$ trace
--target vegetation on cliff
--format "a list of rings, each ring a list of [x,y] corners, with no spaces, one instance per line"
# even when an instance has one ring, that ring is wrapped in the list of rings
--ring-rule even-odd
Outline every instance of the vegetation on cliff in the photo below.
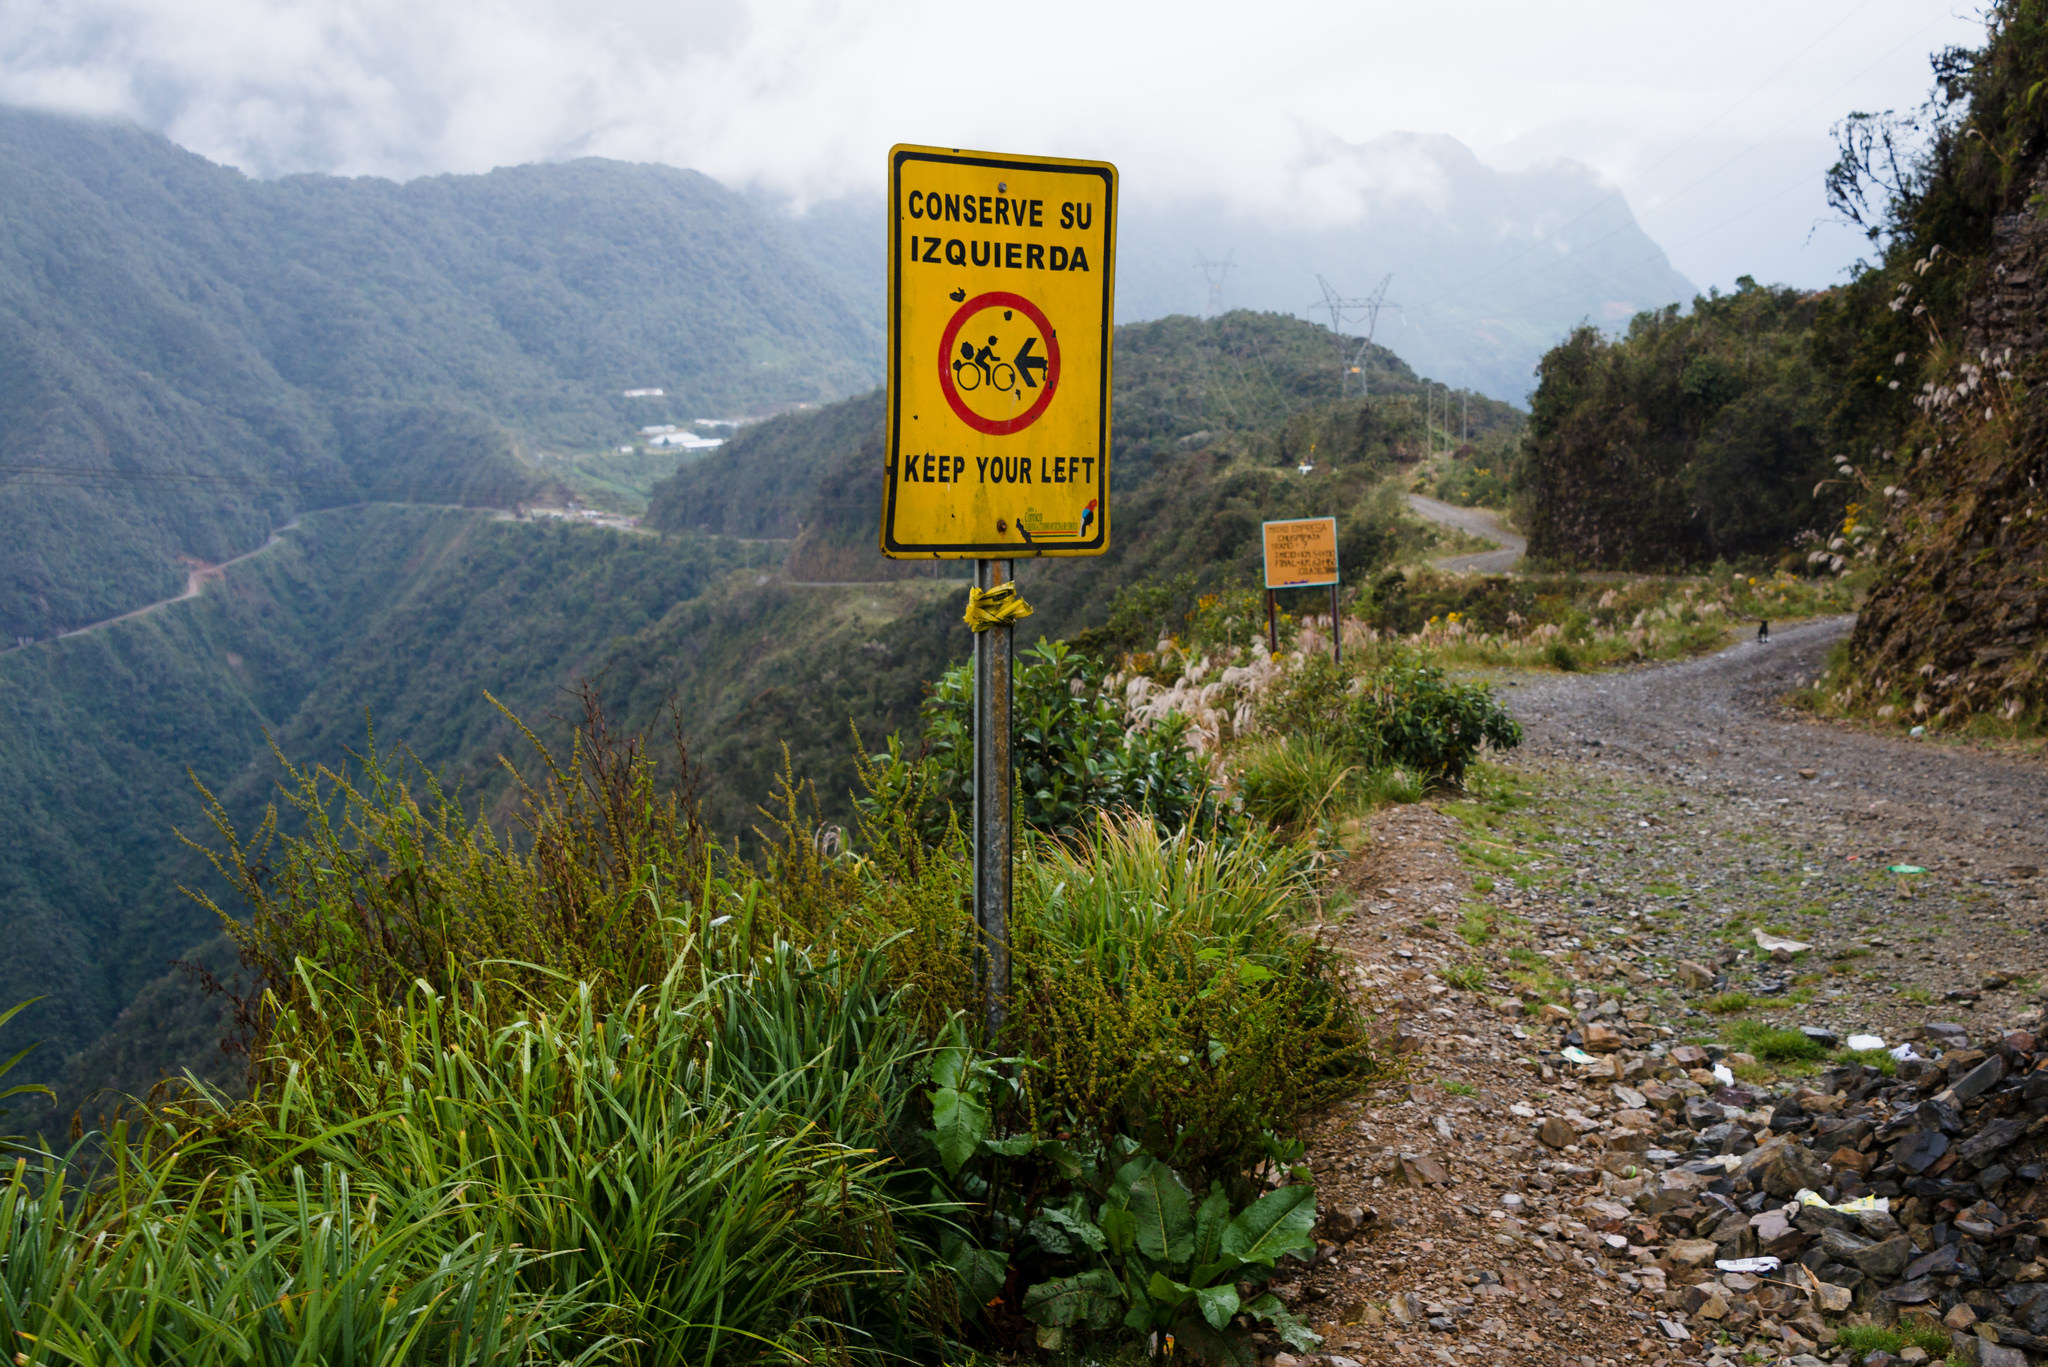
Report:
[[[931,842],[892,800],[872,806],[844,851],[818,841],[801,791],[789,791],[768,857],[754,865],[712,848],[693,812],[687,753],[612,732],[588,694],[583,719],[563,750],[527,749],[508,840],[400,755],[367,754],[347,771],[293,770],[282,796],[297,820],[245,829],[216,807],[212,854],[249,913],[224,918],[254,979],[232,1014],[252,1074],[249,1100],[193,1091],[61,1155],[29,1151],[0,1185],[0,1329],[30,1365],[95,1360],[113,1343],[135,1358],[227,1363],[286,1349],[290,1360],[472,1363],[925,1360],[1168,1332],[1198,1361],[1240,1362],[1255,1328],[1307,1348],[1314,1337],[1260,1287],[1282,1258],[1312,1255],[1313,1190],[1294,1174],[1301,1120],[1330,1098],[1386,1074],[1365,1010],[1326,949],[1291,928],[1317,895],[1296,853],[1258,837],[1164,836],[1149,818],[1098,816],[1080,844],[1026,849],[1014,935],[1019,1008],[998,1034],[982,1030],[964,894],[970,871],[957,828]]]
[[[1838,128],[1842,156],[1828,177],[1831,202],[1869,232],[1875,253],[1846,284],[1812,295],[1754,287],[1696,300],[1691,313],[1643,313],[1618,340],[1585,328],[1547,355],[1515,476],[1516,504],[1536,560],[1583,568],[1654,568],[1741,558],[1850,577],[1867,592],[1846,656],[1815,695],[1827,706],[1911,727],[1979,723],[2003,734],[2040,726],[2048,702],[2048,390],[2048,296],[2040,285],[2048,266],[2048,3],[2002,0],[1990,7],[1984,47],[1937,54],[1933,97],[1917,111],[1850,115]]]
[[[1856,115],[1842,129],[1843,155],[1830,180],[1836,205],[1867,225],[1880,256],[1850,287],[1860,328],[1840,368],[1844,405],[1867,410],[1868,443],[1846,451],[1841,473],[1859,500],[1835,550],[1867,558],[1876,572],[1844,663],[1823,691],[1831,704],[1907,724],[1958,725],[1978,718],[2003,731],[2039,726],[2048,715],[2048,367],[2048,297],[2041,272],[2048,263],[2048,103],[2039,98],[2048,78],[2048,5],[2038,0],[2002,0],[1990,8],[1987,41],[1978,51],[1946,51],[1936,59],[1937,87],[1929,104],[1909,115]]]
[[[1560,568],[1657,570],[1712,562],[1774,558],[1833,524],[1844,498],[1822,486],[1831,474],[1827,402],[1811,349],[1819,299],[1794,290],[1762,287],[1745,278],[1734,293],[1702,296],[1683,314],[1676,305],[1636,315],[1624,336],[1611,340],[1585,325],[1543,358],[1528,429],[1513,469],[1514,504],[1533,562]]]

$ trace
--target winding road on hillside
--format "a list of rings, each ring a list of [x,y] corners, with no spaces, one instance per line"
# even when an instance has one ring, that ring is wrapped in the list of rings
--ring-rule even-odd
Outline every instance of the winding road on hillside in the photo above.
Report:
[[[299,526],[299,518],[295,518],[277,528],[261,546],[217,564],[197,563],[189,566],[184,590],[175,596],[155,601],[138,608],[42,638],[0,649],[0,655],[10,654],[50,640],[68,639],[147,615],[167,606],[197,597],[207,583],[221,581],[226,569],[268,551],[280,543],[282,534]]]
[[[2016,866],[2048,867],[2048,763],[2033,759],[1811,719],[1780,701],[1822,673],[1829,650],[1848,635],[1854,617],[1836,616],[1780,626],[1766,645],[1748,639],[1705,658],[1614,673],[1521,676],[1504,692],[1527,732],[1526,750],[1634,774],[1677,788],[1703,789],[1823,825],[1858,823],[1922,865],[1960,860],[1997,873]]]
[[[276,528],[261,546],[217,564],[189,563],[185,588],[181,593],[134,609],[44,637],[0,648],[0,657],[54,641],[81,636],[116,624],[145,616],[165,607],[196,598],[207,583],[223,581],[226,570],[271,550],[281,542],[282,534],[300,527],[300,518],[296,517]],[[488,511],[498,520],[512,520],[513,514],[504,510],[477,505],[407,504],[402,506],[464,511]],[[371,506],[366,504],[350,504],[317,511],[338,511],[342,509]]]
[[[1495,513],[1485,509],[1461,507],[1412,492],[1408,497],[1409,506],[1423,518],[1494,542],[1500,550],[1447,557],[1432,562],[1439,568],[1453,572],[1506,573],[1513,571],[1526,551],[1526,539],[1506,527]]]

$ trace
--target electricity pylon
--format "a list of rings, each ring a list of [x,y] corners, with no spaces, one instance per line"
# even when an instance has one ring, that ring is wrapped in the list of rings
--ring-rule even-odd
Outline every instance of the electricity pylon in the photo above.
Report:
[[[1234,248],[1219,262],[1211,260],[1198,250],[1195,268],[1203,272],[1208,291],[1204,319],[1213,318],[1221,312],[1224,287],[1228,274],[1234,267]]]
[[[1330,327],[1338,347],[1340,370],[1340,394],[1348,375],[1359,375],[1362,394],[1369,397],[1369,382],[1366,367],[1380,311],[1385,307],[1400,307],[1385,300],[1392,276],[1385,276],[1371,295],[1356,299],[1344,298],[1319,274],[1317,280],[1323,296],[1320,304],[1330,315]],[[1345,327],[1355,321],[1364,321],[1365,331],[1354,352],[1348,348]]]

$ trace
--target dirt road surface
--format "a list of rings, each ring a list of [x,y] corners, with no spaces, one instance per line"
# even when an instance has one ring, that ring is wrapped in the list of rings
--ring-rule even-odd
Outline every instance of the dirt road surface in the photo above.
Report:
[[[1508,692],[1512,709],[1528,730],[1526,749],[1652,780],[1782,807],[1784,818],[1825,825],[1859,823],[1879,829],[1916,864],[2048,864],[2048,765],[1929,741],[1816,723],[1784,708],[1778,700],[1821,674],[1829,648],[1846,637],[1855,619],[1841,616],[1782,626],[1767,644],[1748,642],[1698,660],[1615,674],[1522,679]]]
[[[1424,518],[1494,542],[1502,548],[1496,551],[1448,557],[1433,562],[1440,568],[1454,572],[1507,573],[1514,569],[1526,551],[1526,539],[1508,529],[1493,512],[1483,509],[1460,507],[1418,494],[1410,494],[1407,499],[1412,509]]]
[[[1324,1218],[1322,1256],[1281,1291],[1326,1337],[1319,1354],[1273,1355],[1268,1362],[1545,1364],[1555,1367],[1847,1363],[1833,1343],[1845,1316],[1819,1314],[1804,1283],[1738,1278],[1699,1264],[1694,1219],[1700,1136],[1677,1112],[1650,1109],[1644,1095],[1715,1081],[1671,1052],[1687,1043],[1725,1043],[1742,1023],[1914,1038],[1936,1021],[1980,1039],[2039,1016],[2038,972],[2048,931],[2048,765],[2012,758],[1804,720],[1778,700],[1814,675],[1849,623],[1840,618],[1784,627],[1767,647],[1745,642],[1705,659],[1612,674],[1520,675],[1501,688],[1528,737],[1474,792],[1378,814],[1369,849],[1346,870],[1355,901],[1334,900],[1326,934],[1397,1032],[1410,1076],[1324,1118],[1309,1144]],[[1757,1101],[1725,1111],[1752,1146],[1770,1142],[1775,1096],[1802,1084],[1791,1074],[1755,1082]],[[1561,1056],[1568,1033],[1604,1020],[1632,1041],[1582,1067]],[[1763,951],[1753,937],[1765,927],[1815,946],[1792,963]]]

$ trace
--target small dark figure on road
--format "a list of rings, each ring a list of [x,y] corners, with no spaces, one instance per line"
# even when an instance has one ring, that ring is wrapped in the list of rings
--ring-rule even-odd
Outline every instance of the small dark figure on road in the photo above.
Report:
[[[1758,643],[1767,643],[1769,640],[1769,625],[1768,620],[1761,620],[1757,636]]]

